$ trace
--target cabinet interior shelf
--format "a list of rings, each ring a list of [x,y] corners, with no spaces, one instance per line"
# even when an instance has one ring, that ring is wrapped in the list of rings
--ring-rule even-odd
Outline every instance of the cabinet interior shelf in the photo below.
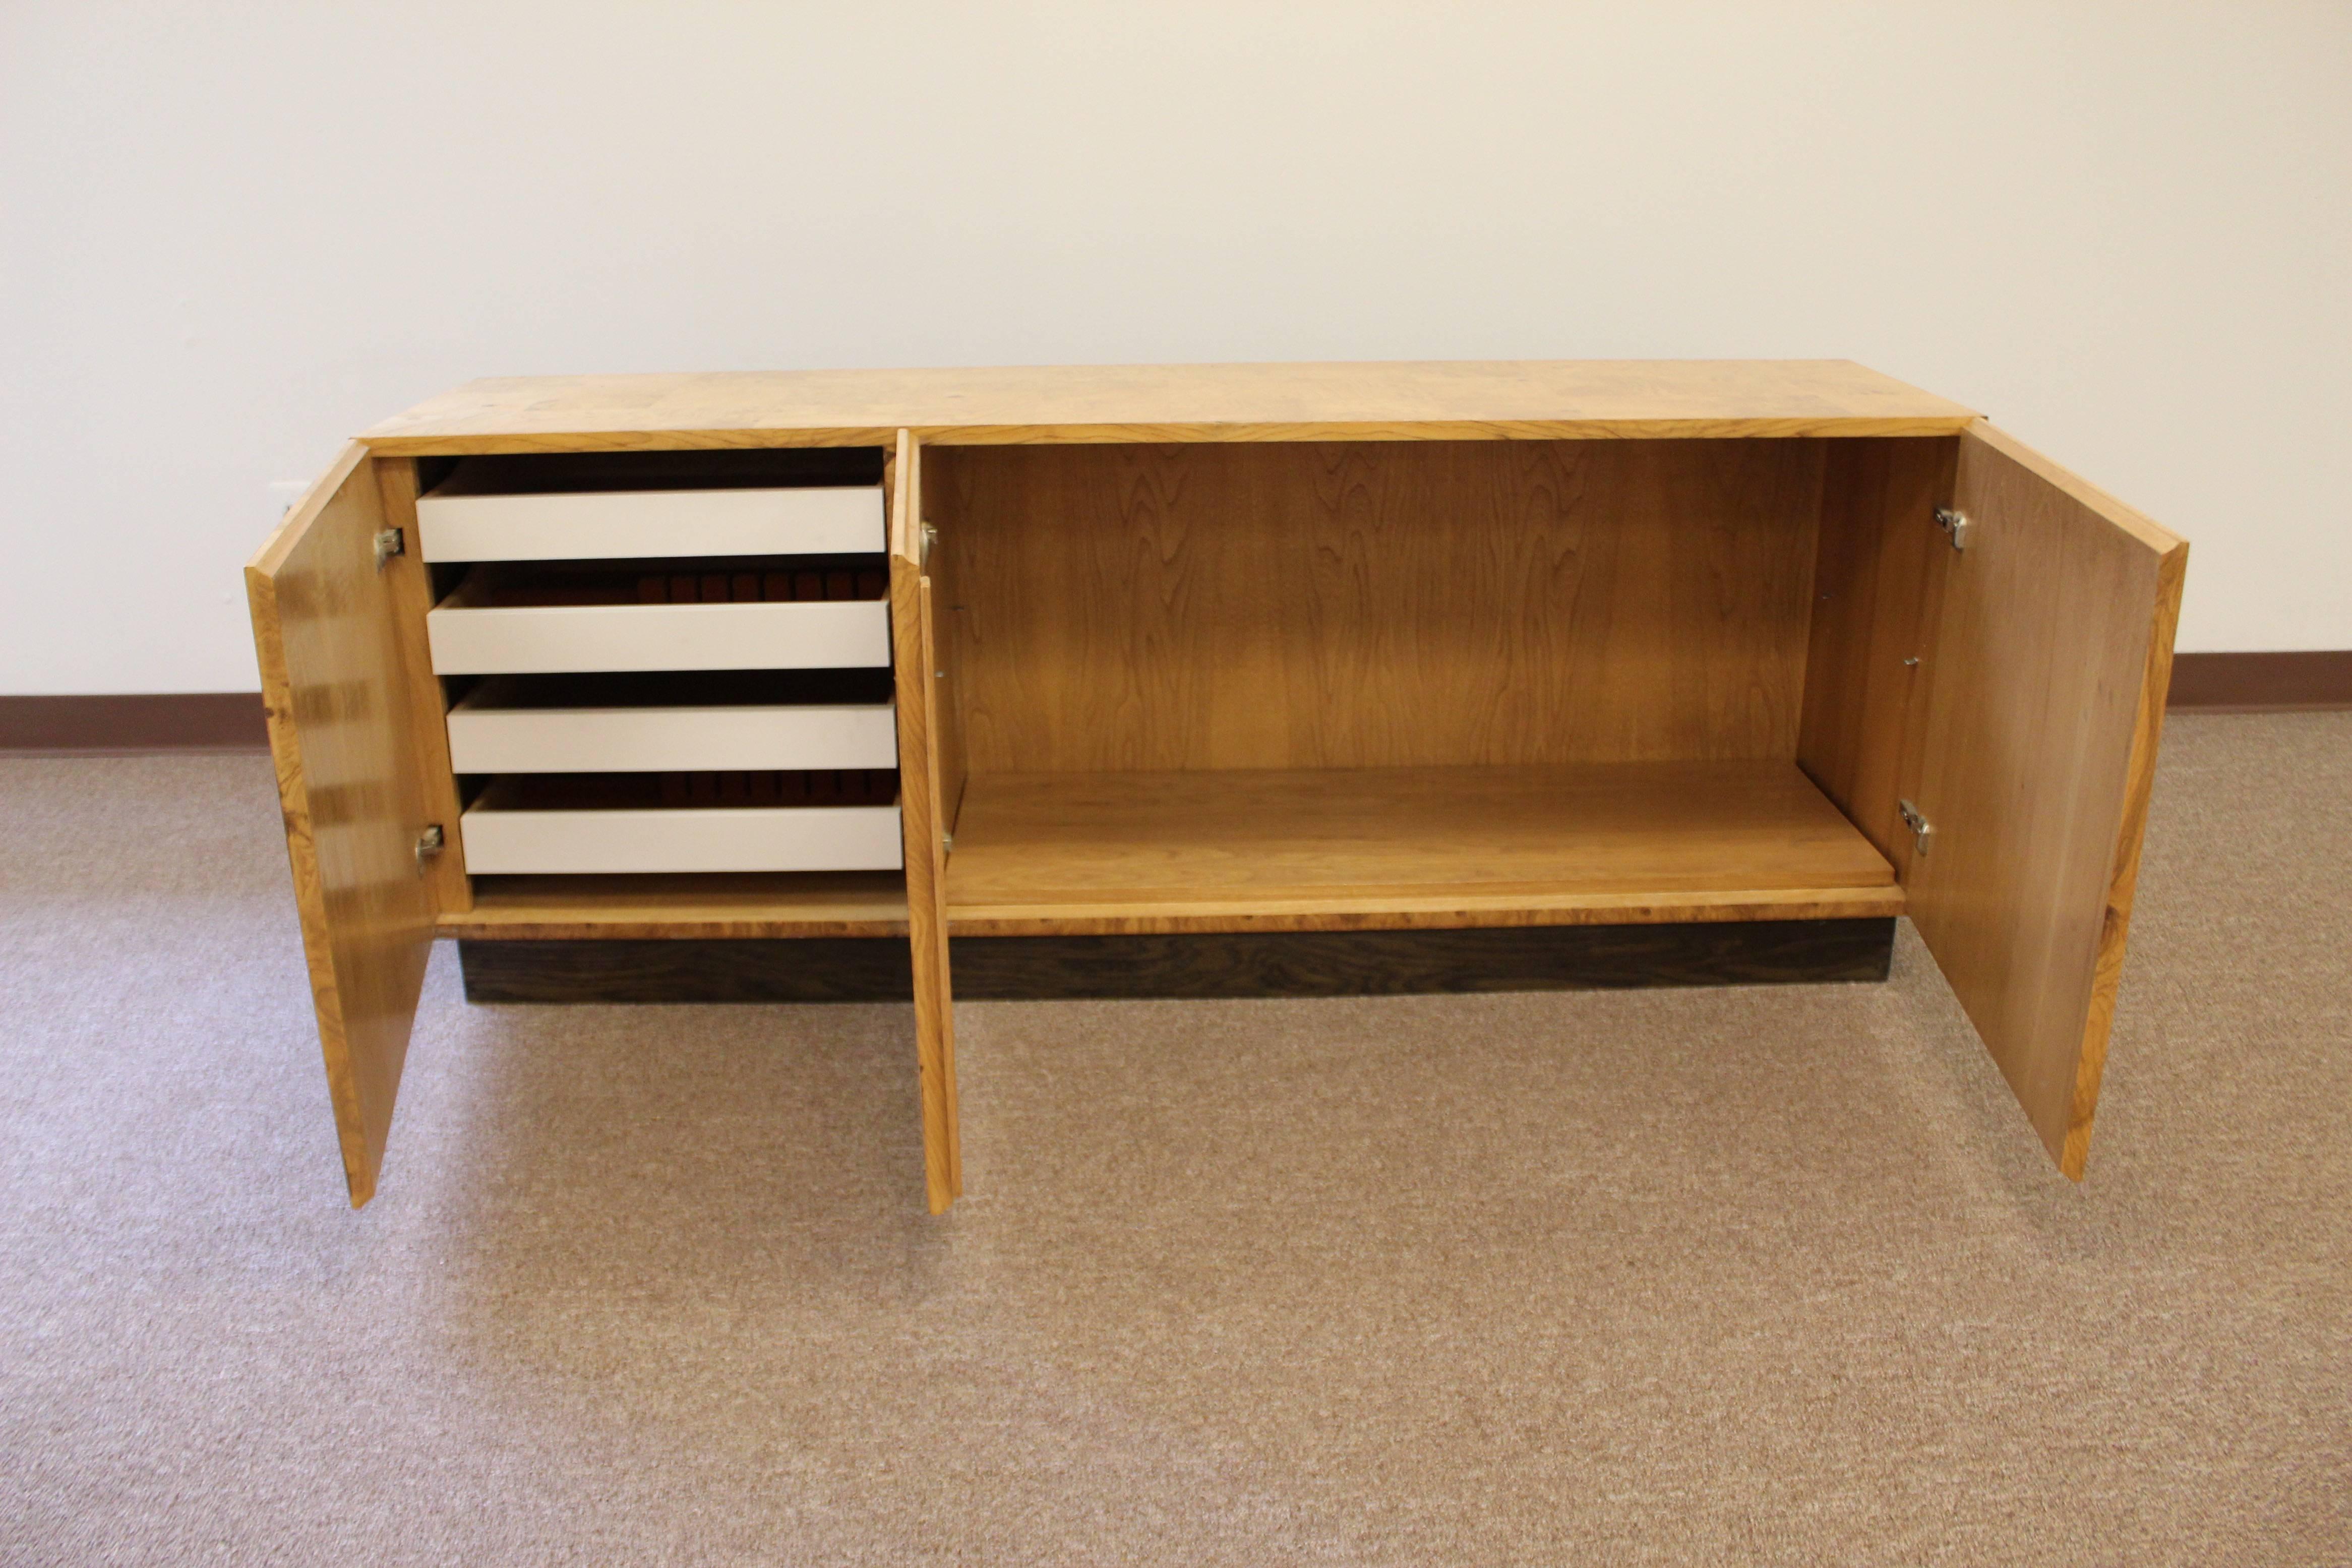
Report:
[[[1556,766],[973,774],[964,795],[947,866],[947,916],[955,935],[1621,923],[1892,916],[1905,908],[1892,867],[1792,763],[1765,760]],[[880,873],[642,877],[487,877],[478,879],[474,910],[442,919],[442,936],[551,940],[571,936],[761,937],[903,934],[907,916],[903,877]]]
[[[958,813],[945,891],[950,931],[970,935],[1318,928],[1507,925],[1895,915],[1904,906],[1892,867],[1790,761],[1752,760],[1562,765],[1050,773],[972,773]]]

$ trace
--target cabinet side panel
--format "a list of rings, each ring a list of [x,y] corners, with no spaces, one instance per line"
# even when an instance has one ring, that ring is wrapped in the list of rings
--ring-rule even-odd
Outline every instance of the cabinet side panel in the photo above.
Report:
[[[1918,700],[1931,631],[1927,592],[1935,552],[1950,548],[1932,512],[1950,492],[1956,439],[1847,439],[1828,443],[1805,692],[1796,760],[1898,870],[1907,866],[1911,840],[1901,826],[1897,803],[1914,785],[1921,708]]]
[[[960,556],[966,759],[972,773],[1470,765],[1794,757],[1802,698],[1824,442],[1807,440],[1354,443],[962,448],[956,490],[972,549]]]
[[[2113,1012],[2167,686],[2187,546],[1987,426],[1962,437],[1953,496],[1970,521],[1967,547],[1940,560],[1941,604],[1932,656],[1917,802],[1934,829],[1929,851],[1910,867],[1910,911],[1921,934],[2044,1142],[2068,1176],[2081,1177]]]
[[[356,1207],[373,1195],[433,934],[433,901],[413,856],[423,811],[408,746],[410,730],[394,595],[374,557],[374,536],[384,524],[382,495],[372,461],[356,444],[289,515],[287,522],[246,572],[295,890],[330,1089],[352,1201]]]

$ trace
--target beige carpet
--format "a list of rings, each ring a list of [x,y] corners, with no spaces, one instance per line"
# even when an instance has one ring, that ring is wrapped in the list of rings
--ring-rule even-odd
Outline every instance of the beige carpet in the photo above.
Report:
[[[2170,729],[2089,1184],[2057,1177],[1907,927],[1888,986],[1300,1002],[969,1005],[960,1011],[969,1198],[943,1221],[921,1213],[908,1013],[901,1008],[474,1008],[459,1000],[452,949],[435,958],[380,1199],[360,1215],[344,1207],[266,765],[246,757],[0,763],[0,1562],[20,1563],[2347,1563],[2352,1542],[2352,715],[2176,719]]]

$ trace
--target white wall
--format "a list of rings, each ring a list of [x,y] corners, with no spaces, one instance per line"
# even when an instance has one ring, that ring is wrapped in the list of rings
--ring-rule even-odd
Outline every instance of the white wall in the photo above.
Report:
[[[268,484],[316,471],[348,432],[473,375],[597,370],[1326,358],[1846,356],[1970,404],[2194,539],[2183,648],[2351,647],[2352,8],[2341,5],[1317,5],[414,4],[176,5],[6,0],[0,36],[0,693],[238,689],[257,685],[237,569],[273,520]]]

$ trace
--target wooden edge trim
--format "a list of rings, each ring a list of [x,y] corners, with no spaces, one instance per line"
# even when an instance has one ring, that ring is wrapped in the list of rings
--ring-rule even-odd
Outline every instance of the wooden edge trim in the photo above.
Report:
[[[379,457],[452,457],[760,448],[781,447],[875,447],[891,450],[904,426],[852,426],[767,429],[749,428],[661,430],[614,429],[549,433],[420,437],[364,433],[355,439]]]
[[[1034,906],[949,906],[950,936],[1024,936],[1465,929],[1505,927],[1699,923],[1780,920],[1887,917],[1904,913],[1906,897],[1898,886],[1856,889],[1792,889],[1785,892],[1685,895],[1593,895],[1546,903],[1521,898],[1270,900],[1249,906],[1206,904],[1192,907],[1105,903]]]
[[[954,1090],[953,1020],[943,891],[944,864],[934,811],[939,791],[930,723],[928,581],[921,574],[917,443],[902,429],[885,469],[889,491],[890,614],[900,777],[901,818],[928,1202],[932,1214],[943,1213],[961,1193]]]
[[[367,434],[357,439],[383,457],[473,456],[607,451],[717,449],[783,446],[832,447],[891,446],[902,431],[925,445],[1124,444],[1425,440],[1612,439],[1938,437],[1960,434],[1980,422],[1973,413],[1945,416],[1601,418],[1557,420],[1086,423],[894,426],[825,426],[757,428],[612,429],[430,437]]]
[[[905,939],[910,934],[908,921],[790,917],[762,918],[756,915],[683,915],[668,918],[651,916],[614,919],[484,910],[478,904],[472,912],[445,915],[436,923],[435,935],[441,939],[498,941],[690,940],[756,940],[814,938]]]
[[[0,697],[0,752],[26,755],[131,755],[162,752],[262,752],[269,748],[266,706],[260,691],[242,692]]]
[[[279,524],[247,563],[247,573],[276,574],[318,510],[340,489],[360,462],[371,455],[368,447],[358,440],[346,443],[334,463],[286,509]]]
[[[2317,651],[2179,653],[2172,663],[2168,707],[2175,710],[2225,712],[2330,710],[2352,708],[2352,649]]]
[[[913,474],[913,437],[908,430],[898,429],[887,450],[884,484],[888,517],[887,545],[889,554],[919,565],[919,547],[910,536],[915,526],[910,515],[915,509],[910,494]]]
[[[2075,1182],[2084,1179],[2089,1142],[2110,1037],[2165,712],[2188,552],[2185,542],[2158,562],[2155,612],[2144,664],[2143,683],[2126,768],[2125,803],[2116,835],[2075,1084],[2059,1163],[2062,1173]]]

